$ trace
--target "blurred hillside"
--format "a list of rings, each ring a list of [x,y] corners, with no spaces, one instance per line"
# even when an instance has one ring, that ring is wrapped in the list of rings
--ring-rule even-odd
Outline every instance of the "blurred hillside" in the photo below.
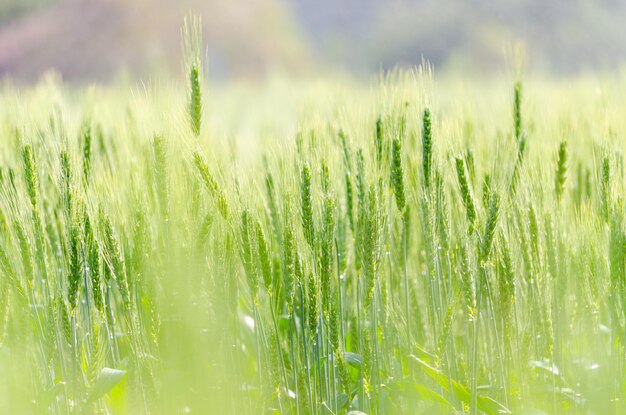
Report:
[[[570,73],[582,70],[606,68],[623,62],[626,56],[626,1],[616,0],[390,0],[383,1],[372,0],[296,0],[291,3],[307,36],[322,54],[352,70],[369,70],[401,64],[419,64],[423,56],[438,67],[453,67],[457,70],[474,70],[490,72],[505,64],[506,49],[521,41],[526,47],[530,63],[542,70],[559,73]]]
[[[554,73],[573,73],[583,70],[605,69],[620,65],[626,58],[626,2],[619,0],[423,0],[176,0],[0,0],[0,74],[28,81],[36,80],[47,68],[53,68],[68,80],[107,80],[122,71],[141,76],[161,70],[176,71],[180,69],[180,26],[184,15],[191,11],[202,16],[211,76],[220,79],[235,77],[261,77],[274,68],[295,74],[320,69],[342,68],[357,74],[369,74],[381,68],[421,63],[422,57],[434,63],[436,68],[485,73],[500,71],[506,64],[506,49],[518,41],[525,44],[532,67]]]
[[[56,0],[3,0],[0,4],[0,25],[14,19],[21,17],[21,16],[32,12],[38,8],[54,3]]]
[[[180,30],[184,18],[190,12],[202,16],[205,45],[209,54],[211,75],[215,77],[246,76],[260,76],[277,65],[289,71],[298,71],[307,65],[306,47],[296,34],[293,22],[276,0],[247,0],[244,8],[228,0],[32,0],[32,7],[10,7],[11,2],[19,3],[24,0],[0,0],[0,15],[5,23],[0,26],[0,73],[22,80],[35,81],[47,68],[52,68],[68,80],[108,80],[122,71],[138,75],[145,75],[163,70],[176,72],[181,66],[181,43]],[[14,10],[14,17],[9,19],[9,10]]]

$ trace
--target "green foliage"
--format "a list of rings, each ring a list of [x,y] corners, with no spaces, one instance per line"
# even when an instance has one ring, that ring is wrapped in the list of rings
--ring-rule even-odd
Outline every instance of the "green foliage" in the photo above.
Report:
[[[79,284],[81,280],[82,275],[81,260],[80,256],[81,244],[80,228],[77,226],[70,226],[69,245],[68,284],[68,292],[67,296],[71,311],[72,310],[76,309]]]
[[[470,189],[467,177],[464,159],[460,156],[456,156],[455,161],[456,171],[458,183],[462,201],[466,212],[466,218],[469,224],[470,231],[472,231],[476,224],[477,214],[472,193]]]
[[[555,193],[558,200],[560,200],[562,196],[565,189],[565,184],[567,176],[567,161],[568,157],[567,148],[567,141],[560,142],[558,153],[557,168],[555,174]]]
[[[313,248],[315,241],[315,233],[313,215],[313,201],[312,190],[311,173],[308,164],[305,164],[302,168],[300,186],[300,192],[301,220],[305,239],[309,246]]]
[[[486,261],[489,257],[496,230],[500,209],[500,196],[495,192],[491,197],[485,229],[481,241],[479,255],[481,261]]]
[[[26,145],[24,148],[22,153],[23,157],[26,186],[32,207],[35,209],[37,208],[37,197],[38,193],[39,181],[36,162],[32,147],[30,145]]]
[[[252,227],[253,226],[249,211],[244,209],[241,214],[241,240],[240,244],[241,248],[241,259],[251,292],[253,297],[257,297],[258,285],[258,278],[256,269],[254,265],[254,231]]]
[[[84,126],[82,134],[83,146],[83,178],[87,183],[89,180],[92,167],[92,140],[93,142],[92,131],[90,126]]]
[[[188,76],[188,97],[187,112],[190,128],[195,137],[199,137],[201,131],[203,106],[202,101],[202,24],[200,18],[196,17],[191,17],[185,20],[183,28],[183,45]]]
[[[522,122],[522,84],[519,80],[515,85],[514,90],[514,104],[513,108],[514,130],[514,136],[518,143],[522,141],[524,137],[523,136],[524,134]]]
[[[192,131],[195,136],[199,136],[202,122],[202,98],[199,68],[195,63],[189,69],[189,97],[188,112]]]
[[[401,71],[383,81],[384,93],[353,103],[365,93],[360,85],[348,86],[345,99],[332,93],[334,83],[324,83],[308,97],[306,88],[293,88],[300,104],[297,122],[281,111],[264,112],[265,92],[259,92],[250,115],[265,120],[262,128],[247,124],[238,94],[229,86],[218,92],[209,123],[193,142],[186,141],[185,92],[166,88],[142,98],[117,92],[94,101],[91,94],[67,90],[61,85],[41,85],[35,94],[17,94],[11,85],[0,100],[0,116],[8,139],[0,142],[0,287],[0,413],[237,413],[495,414],[532,412],[573,414],[624,412],[623,359],[626,340],[626,228],[623,203],[621,143],[611,135],[597,136],[598,116],[620,133],[623,104],[614,94],[596,103],[585,82],[574,88],[586,105],[561,97],[561,87],[538,88],[536,102],[553,102],[550,112],[528,106],[522,121],[520,85],[515,90],[513,127],[504,85],[482,86],[479,94],[452,93],[449,98],[476,103],[470,112],[432,105],[419,121],[411,119],[416,78]],[[571,111],[578,115],[566,142],[555,143],[553,133]],[[546,168],[546,157],[557,148],[556,166]],[[439,119],[436,142],[432,137],[431,117]],[[471,117],[472,135],[458,130]],[[274,100],[284,92],[271,86],[267,92]],[[568,187],[567,177],[571,165],[577,180]],[[14,110],[17,96],[29,113]],[[308,132],[291,141],[291,129]],[[233,136],[232,142],[204,139]],[[512,126],[517,142],[506,135]]]
[[[609,158],[605,156],[602,160],[601,178],[600,187],[600,207],[602,216],[606,222],[608,222],[611,209],[610,204],[611,206],[610,188],[611,174]]]
[[[384,136],[383,123],[381,117],[378,117],[376,121],[376,135],[375,133],[376,142],[375,140],[376,158],[377,164],[380,166],[382,162],[383,154]]]
[[[422,164],[424,185],[426,189],[429,189],[432,175],[432,161],[433,157],[432,152],[433,150],[432,133],[431,117],[430,110],[426,108],[423,114],[422,141]]]
[[[395,195],[396,204],[400,212],[404,212],[406,204],[404,184],[404,175],[402,163],[402,145],[399,139],[395,138],[392,143],[392,155],[391,178],[392,187]]]

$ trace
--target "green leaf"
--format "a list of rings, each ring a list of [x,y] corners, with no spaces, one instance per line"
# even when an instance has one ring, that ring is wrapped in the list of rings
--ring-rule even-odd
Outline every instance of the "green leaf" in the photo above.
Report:
[[[65,387],[65,382],[59,382],[41,394],[36,400],[36,405],[38,409],[38,412],[46,412],[48,407],[56,398],[63,390]]]
[[[419,358],[426,362],[429,362],[430,360],[434,360],[438,357],[431,353],[430,353],[416,344],[412,345],[413,349],[417,351],[417,354]]]
[[[386,385],[391,392],[403,395],[410,398],[418,400],[436,402],[443,405],[452,410],[455,410],[454,406],[442,396],[430,389],[420,384],[415,383],[403,382],[398,381]]]
[[[127,371],[117,369],[107,368],[103,368],[100,372],[95,382],[87,400],[87,403],[91,403],[99,399],[105,395],[119,383],[125,375]]]
[[[347,408],[349,404],[350,397],[346,394],[345,393],[341,393],[337,395],[336,399],[338,408]]]
[[[348,363],[358,368],[361,368],[363,364],[363,358],[361,355],[351,352],[345,352],[344,355],[345,358]]]
[[[291,328],[291,316],[287,314],[284,314],[279,316],[278,317],[277,321],[280,332],[285,334],[287,336]]]
[[[427,364],[427,363],[413,355],[410,355],[413,361],[417,363],[426,373],[429,376],[442,386],[447,392],[452,386],[452,393],[460,400],[469,404],[471,400],[471,394],[468,388],[445,375],[440,371]],[[511,414],[512,412],[507,408],[493,399],[485,396],[477,395],[477,405],[480,410],[490,415],[494,415]]]
[[[529,361],[528,366],[536,368],[541,369],[549,373],[560,377],[560,372],[558,368],[555,364],[551,364],[547,361],[540,361],[536,360],[534,361]]]

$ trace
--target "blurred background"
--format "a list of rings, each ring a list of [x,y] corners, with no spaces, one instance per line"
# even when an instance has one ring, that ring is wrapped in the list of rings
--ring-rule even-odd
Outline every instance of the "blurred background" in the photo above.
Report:
[[[216,81],[237,78],[261,79],[275,72],[296,76],[341,71],[363,78],[392,67],[416,65],[424,59],[430,61],[438,72],[487,76],[509,68],[512,45],[519,43],[524,46],[530,70],[559,75],[618,69],[626,58],[626,1],[618,0],[238,0],[0,0],[0,78],[8,77],[19,82],[34,82],[51,68],[69,82],[108,82],[121,76],[140,78],[161,74],[176,74],[181,70],[180,29],[184,16],[191,12],[202,16],[210,77]]]

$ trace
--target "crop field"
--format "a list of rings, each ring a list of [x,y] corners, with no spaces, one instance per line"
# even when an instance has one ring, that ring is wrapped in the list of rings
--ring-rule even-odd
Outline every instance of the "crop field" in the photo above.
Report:
[[[417,69],[391,71],[370,82],[338,77],[305,82],[275,78],[260,86],[241,83],[213,87],[206,79],[198,39],[187,29],[186,80],[72,88],[51,76],[36,86],[21,89],[6,82],[0,89],[0,413],[145,414],[558,414],[621,414],[626,412],[626,231],[624,199],[625,75],[586,76],[567,81],[519,76],[501,77],[489,82],[439,78],[426,63]]]

